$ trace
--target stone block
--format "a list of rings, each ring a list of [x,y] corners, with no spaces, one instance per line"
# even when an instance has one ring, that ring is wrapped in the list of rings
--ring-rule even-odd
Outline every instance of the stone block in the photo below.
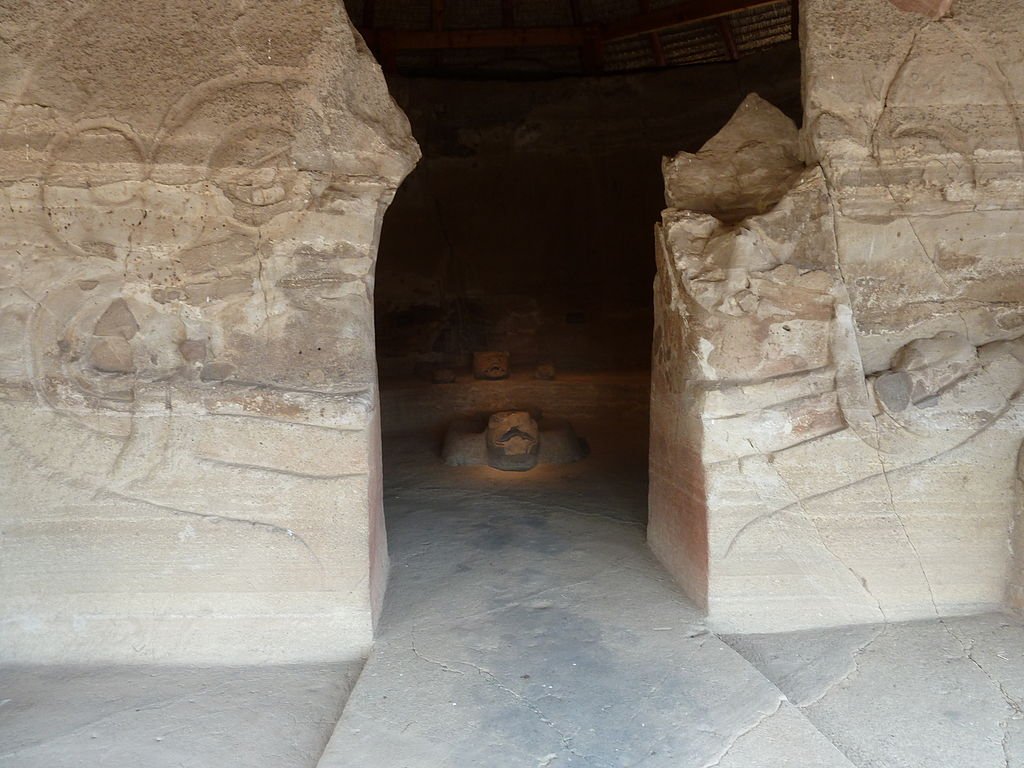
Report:
[[[922,21],[881,0],[811,0],[803,5],[807,121],[796,153],[795,126],[758,99],[746,101],[732,121],[697,154],[681,154],[665,164],[667,200],[657,238],[656,320],[652,380],[650,544],[692,597],[707,606],[713,627],[739,632],[769,632],[992,609],[1009,584],[1011,600],[1020,601],[1020,546],[1006,535],[1021,503],[1014,479],[1024,420],[1024,344],[1019,261],[1006,250],[1024,226],[1019,166],[993,166],[1023,153],[1005,116],[1020,106],[995,81],[1022,79],[1020,47],[999,48],[1000,68],[982,64],[985,41],[1020,34],[1022,21],[981,3],[958,3],[957,21]]]
[[[510,374],[509,354],[505,352],[493,351],[483,351],[473,353],[473,373],[475,378],[486,380],[498,380],[507,378]]]
[[[528,411],[502,411],[490,416],[485,434],[488,462],[493,468],[510,471],[524,471],[533,468],[537,464],[540,446],[540,433],[538,425]]]
[[[448,466],[485,465],[508,471],[526,471],[539,464],[564,464],[583,460],[589,453],[588,442],[577,434],[569,422],[555,419],[537,419],[529,411],[501,411],[488,416],[485,423],[479,419],[457,419],[451,422],[446,432],[442,448],[442,457]]]
[[[4,10],[5,43],[0,78],[6,111],[0,132],[0,193],[4,198],[0,245],[0,483],[0,520],[7,557],[0,558],[0,658],[25,663],[276,663],[357,656],[367,652],[385,575],[371,303],[373,265],[381,216],[419,154],[406,120],[389,96],[382,73],[337,2],[255,3],[114,1],[98,6],[62,6],[47,1]]]

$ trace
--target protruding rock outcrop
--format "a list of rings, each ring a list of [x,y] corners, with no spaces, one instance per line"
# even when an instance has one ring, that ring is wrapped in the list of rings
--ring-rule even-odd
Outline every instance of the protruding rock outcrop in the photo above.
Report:
[[[779,112],[751,96],[731,122],[696,155],[682,155],[665,164],[668,208],[659,227],[652,413],[650,544],[693,596],[706,603],[715,626],[735,631],[763,631],[930,616],[999,605],[1011,565],[1007,533],[1017,505],[1016,460],[1024,423],[1024,300],[1019,241],[1024,228],[1023,148],[1016,122],[1020,46],[995,49],[981,41],[1019,33],[1020,22],[964,2],[953,20],[925,23],[878,0],[846,2],[819,1],[803,3],[807,121],[801,141],[808,168],[795,165],[796,128]]]
[[[372,332],[372,275],[381,216],[419,154],[403,114],[389,97],[382,74],[337,2],[113,2],[98,4],[22,3],[4,9],[0,103],[0,483],[3,655],[17,661],[280,661],[360,655],[368,646],[386,569],[380,502],[375,368]]]

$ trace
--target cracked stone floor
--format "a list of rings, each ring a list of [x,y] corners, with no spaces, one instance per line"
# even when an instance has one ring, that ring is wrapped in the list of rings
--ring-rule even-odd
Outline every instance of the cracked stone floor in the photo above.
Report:
[[[321,761],[320,768],[445,768],[449,766],[706,768],[911,768],[1024,766],[1024,734],[1019,703],[1024,695],[1024,624],[1014,617],[995,615],[769,636],[719,637],[706,630],[699,612],[680,594],[645,546],[642,519],[646,505],[645,451],[623,443],[620,436],[581,430],[594,444],[593,456],[578,465],[539,468],[524,474],[442,466],[430,445],[414,438],[389,441],[386,494],[392,573],[379,639]]]
[[[503,473],[483,467],[445,468],[421,439],[389,440],[386,496],[392,569],[387,602],[378,641],[320,764],[322,768],[357,766],[408,768],[452,766],[721,766],[725,768],[790,765],[849,766],[842,754],[744,657],[705,629],[699,612],[682,596],[645,546],[642,518],[646,507],[645,451],[621,451],[617,436],[586,433],[594,446],[593,456],[577,465],[539,467],[528,473]]]
[[[80,667],[0,667],[0,766],[6,768],[307,768],[315,765],[339,716],[361,663],[227,668],[191,668],[160,666]]]
[[[208,768],[555,768],[559,766],[673,768],[1024,768],[1024,622],[1013,616],[991,615],[765,636],[719,637],[707,630],[698,611],[680,594],[646,548],[641,518],[645,507],[644,452],[615,435],[587,432],[595,452],[586,462],[520,474],[442,466],[431,443],[419,438],[391,439],[387,451],[387,503],[392,576],[378,641],[345,705],[358,664],[234,669],[0,667],[0,767]]]
[[[1017,768],[1024,764],[1024,626],[1019,617],[992,614],[909,623],[841,628],[786,634],[724,638],[770,679],[816,728],[843,752],[854,766],[864,767],[984,766]]]

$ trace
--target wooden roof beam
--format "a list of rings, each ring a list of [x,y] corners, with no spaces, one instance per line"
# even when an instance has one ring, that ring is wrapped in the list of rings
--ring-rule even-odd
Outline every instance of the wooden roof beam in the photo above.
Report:
[[[776,3],[780,0],[687,0],[687,1],[608,23],[603,26],[603,39],[607,42],[665,30],[691,23],[718,18],[742,10]]]
[[[678,26],[724,17],[741,10],[775,4],[781,0],[687,0],[681,3],[646,12],[603,25],[587,25],[540,27],[514,27],[479,29],[439,29],[435,18],[434,28],[425,30],[389,29],[361,29],[363,36],[372,47],[385,42],[393,50],[440,50],[538,47],[576,47],[588,51],[590,56],[599,56],[604,45],[609,42],[644,35],[651,35]],[[443,9],[443,2],[435,1],[434,8]]]
[[[442,32],[444,29],[445,0],[432,0],[431,5],[431,27],[434,32]],[[431,55],[432,66],[436,69],[440,68],[442,60],[442,52],[439,50],[434,50]]]
[[[516,0],[501,0],[501,9],[502,21],[501,26],[504,28],[512,28],[516,26],[515,17],[515,10]],[[511,57],[515,55],[515,49],[504,49],[504,56]]]
[[[478,29],[412,30],[396,29],[360,30],[368,42],[384,36],[389,37],[397,50],[441,50],[536,47],[582,47],[587,43],[588,27],[533,27]]]
[[[731,61],[739,61],[740,54],[736,43],[731,24],[727,16],[716,18],[716,23]]]
[[[649,33],[649,42],[655,61],[656,66],[663,67],[666,65],[666,61],[660,35],[657,31]],[[650,0],[639,0],[639,5],[641,13],[647,13],[651,11]]]

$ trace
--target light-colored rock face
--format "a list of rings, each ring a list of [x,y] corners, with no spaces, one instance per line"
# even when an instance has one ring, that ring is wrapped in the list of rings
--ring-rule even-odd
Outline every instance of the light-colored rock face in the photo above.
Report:
[[[953,0],[889,0],[893,5],[901,10],[921,14],[935,19],[943,17],[949,13],[953,4]]]
[[[760,631],[919,617],[999,605],[1011,570],[1009,526],[1020,503],[1015,486],[1017,453],[1024,436],[1024,305],[1023,282],[1024,175],[1018,94],[1024,89],[1024,54],[1020,51],[1021,17],[992,2],[961,2],[954,17],[935,21],[897,10],[882,0],[849,3],[817,0],[803,4],[806,122],[801,141],[809,164],[770,211],[750,216],[750,205],[720,190],[766,188],[786,175],[755,173],[749,186],[729,175],[744,163],[717,156],[712,146],[737,147],[737,154],[778,141],[780,155],[788,153],[794,129],[747,102],[706,151],[666,166],[669,202],[696,199],[673,197],[673,190],[698,185],[693,176],[679,180],[671,175],[700,167],[699,182],[711,186],[702,198],[723,200],[721,207],[669,208],[660,226],[652,416],[651,545],[693,595],[705,601],[715,625],[737,631]]]
[[[0,423],[3,654],[17,660],[93,659],[210,660],[329,658],[356,652],[370,642],[372,602],[379,600],[386,565],[380,504],[371,302],[374,260],[382,213],[418,154],[404,117],[391,101],[378,68],[335,1],[163,3],[153,1],[76,5],[45,2],[6,7],[0,57]]]
[[[803,169],[799,156],[798,132],[790,119],[754,93],[743,101],[726,127],[706,143],[697,155],[683,152],[663,162],[667,205],[673,208],[714,214],[735,219],[769,210],[783,197]]]

